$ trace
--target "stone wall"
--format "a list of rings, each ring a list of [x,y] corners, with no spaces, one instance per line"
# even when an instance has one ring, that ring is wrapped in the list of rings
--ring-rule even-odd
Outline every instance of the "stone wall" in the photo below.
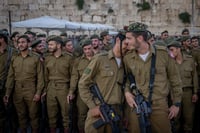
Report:
[[[189,24],[184,24],[179,20],[178,15],[180,13],[186,11],[192,14],[192,0],[147,0],[151,5],[151,9],[147,11],[142,11],[138,12],[138,8],[136,4],[144,0],[85,0],[84,8],[79,11],[75,3],[76,0],[0,0],[0,28],[8,28],[8,11],[11,10],[11,18],[13,22],[42,16],[46,15],[53,16],[53,17],[66,19],[72,21],[79,21],[86,22],[99,23],[111,25],[116,27],[116,29],[120,29],[124,26],[136,21],[143,22],[150,26],[148,28],[156,34],[160,34],[164,30],[168,30],[172,34],[179,34],[184,27],[194,30]],[[194,8],[194,20],[195,32],[200,26],[200,0],[194,0],[195,5]],[[113,9],[114,12],[108,13],[109,8]]]

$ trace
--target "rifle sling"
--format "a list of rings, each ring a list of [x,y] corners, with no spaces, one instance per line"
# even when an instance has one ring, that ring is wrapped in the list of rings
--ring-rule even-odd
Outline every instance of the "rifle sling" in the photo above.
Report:
[[[149,88],[149,92],[148,101],[151,107],[151,102],[153,90],[154,85],[155,73],[156,58],[156,47],[154,45],[155,53],[155,54],[152,54],[151,66],[150,71],[150,75]],[[135,86],[134,89],[137,89],[136,84],[135,78],[133,74],[132,75],[134,80],[133,81],[135,82],[134,85]]]
[[[149,95],[148,100],[151,106],[151,104],[152,96],[154,84],[155,74],[156,69],[155,71],[156,59],[156,48],[154,45],[155,54],[152,54],[151,67],[150,71],[150,75],[149,90]]]
[[[6,80],[8,73],[9,67],[11,60],[13,49],[8,46],[7,50],[8,48],[8,53],[7,58],[4,69],[4,73],[3,78],[1,81],[0,79],[1,85],[5,85],[4,84],[4,83]],[[5,86],[3,86],[3,87],[4,87]],[[1,86],[1,88],[2,88],[2,87]]]

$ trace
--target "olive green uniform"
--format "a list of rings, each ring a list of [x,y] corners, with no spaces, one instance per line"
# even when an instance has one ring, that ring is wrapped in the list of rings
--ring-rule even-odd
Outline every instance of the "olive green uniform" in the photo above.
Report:
[[[58,57],[56,57],[53,55],[48,55],[45,59],[45,76],[46,90],[45,90],[47,93],[47,106],[49,122],[49,126],[52,128],[56,128],[57,115],[58,111],[58,106],[60,106],[62,118],[63,118],[63,124],[64,128],[68,128],[68,111],[67,96],[69,89],[70,78],[72,66],[72,57],[69,55],[60,54],[62,55]]]
[[[33,55],[30,51],[26,57],[22,57],[21,54],[12,57],[8,75],[6,85],[6,95],[10,96],[13,91],[13,98],[14,104],[16,108],[18,116],[20,129],[21,128],[26,128],[28,118],[27,117],[27,111],[30,118],[30,123],[33,129],[37,129],[39,127],[38,123],[39,118],[38,113],[38,103],[33,101],[33,98],[35,94],[41,95],[44,85],[44,79],[42,66],[38,56]],[[28,112],[26,109],[27,106]]]
[[[5,81],[4,81],[6,77],[4,76],[6,76],[5,73],[5,69],[8,56],[8,51],[6,48],[2,54],[0,51],[0,128],[3,128],[3,125],[5,121],[5,110],[3,101],[3,97],[5,94],[5,84],[4,86]]]
[[[110,43],[106,44],[104,44],[104,46],[103,50],[108,51],[112,49],[112,44]]]
[[[181,76],[183,92],[182,101],[182,106],[180,114],[181,112],[184,121],[183,128],[184,131],[192,131],[193,123],[193,117],[195,105],[196,104],[192,103],[192,96],[193,94],[197,94],[198,86],[198,81],[196,68],[195,63],[192,57],[192,56],[184,54],[183,55],[183,62],[180,64],[177,63],[179,71]]]
[[[200,48],[196,49],[193,49],[192,51],[192,55],[197,66],[196,68],[197,68],[198,77],[199,83],[198,81],[199,85],[200,88]]]
[[[148,100],[149,92],[150,72],[152,56],[156,51],[156,63],[155,67],[156,69],[155,78],[152,96],[152,102],[151,104],[152,108],[152,112],[150,116],[150,120],[152,131],[154,133],[171,133],[170,121],[168,118],[168,108],[167,97],[170,91],[172,91],[173,97],[174,95],[173,103],[180,103],[181,101],[182,92],[181,85],[181,81],[179,73],[174,61],[174,60],[169,57],[165,47],[160,46],[156,46],[156,50],[152,47],[150,47],[150,52],[145,62],[140,56],[139,56],[135,50],[132,51],[127,54],[124,58],[124,62],[128,73],[132,73],[135,77],[137,87],[143,95],[146,100]],[[128,116],[129,120],[129,129],[130,133],[139,133],[140,129],[138,120],[138,116],[137,116],[135,111],[130,111],[133,109],[129,108],[129,112]],[[169,81],[171,86],[172,86],[171,90],[168,89],[168,83]],[[130,91],[129,86],[127,86],[125,90],[126,91]]]
[[[88,65],[90,61],[90,60],[85,57],[85,55],[84,55],[81,57],[76,59],[75,63],[74,61],[74,66],[73,66],[71,78],[70,83],[70,94],[74,94],[78,86],[78,82],[83,73],[84,70]],[[79,91],[78,93],[77,91],[78,96],[77,94],[77,102],[76,106],[77,104],[78,116],[78,128],[81,129],[79,130],[84,129],[86,117],[87,117],[88,108],[86,104],[84,103],[80,97]]]
[[[79,90],[80,96],[87,106],[91,109],[101,104],[99,102],[98,100],[93,101],[93,97],[89,89],[89,86],[94,83],[96,83],[103,98],[106,103],[116,107],[116,112],[120,113],[119,105],[122,103],[123,99],[123,95],[121,91],[121,87],[119,83],[123,83],[123,69],[122,65],[118,66],[112,50],[111,49],[108,53],[104,53],[96,55],[91,61],[84,71],[82,77],[80,78],[79,85]],[[95,118],[91,116],[90,112],[89,110],[87,117],[85,125],[85,132],[88,133],[100,133],[111,132],[111,128],[107,125],[100,127],[102,128],[96,129],[93,127],[93,123],[99,119],[100,118]]]

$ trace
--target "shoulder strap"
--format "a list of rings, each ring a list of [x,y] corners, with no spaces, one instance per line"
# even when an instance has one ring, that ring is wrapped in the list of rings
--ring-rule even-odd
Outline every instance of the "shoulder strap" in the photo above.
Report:
[[[154,45],[155,53],[155,54],[152,54],[151,67],[150,71],[150,75],[149,90],[149,95],[148,100],[150,104],[151,102],[152,96],[154,84],[155,75],[156,69],[155,71],[156,58],[156,48]]]
[[[5,68],[6,77],[9,69],[9,66],[10,64],[13,51],[14,50],[10,47],[8,47],[8,53],[6,62],[5,67]]]

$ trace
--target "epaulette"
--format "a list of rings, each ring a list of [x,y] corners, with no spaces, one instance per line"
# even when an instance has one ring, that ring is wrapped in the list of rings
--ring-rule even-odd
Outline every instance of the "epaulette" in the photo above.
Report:
[[[155,45],[156,49],[159,50],[167,51],[167,47],[158,45]]]
[[[106,51],[99,53],[94,56],[104,56],[108,55],[108,52]]]
[[[31,51],[30,54],[31,56],[35,56],[39,57],[41,56],[37,53],[33,51]]]
[[[189,58],[193,58],[193,56],[188,54],[185,54],[185,57]]]
[[[68,52],[62,52],[63,55],[68,55],[72,57],[73,57],[73,54]]]

